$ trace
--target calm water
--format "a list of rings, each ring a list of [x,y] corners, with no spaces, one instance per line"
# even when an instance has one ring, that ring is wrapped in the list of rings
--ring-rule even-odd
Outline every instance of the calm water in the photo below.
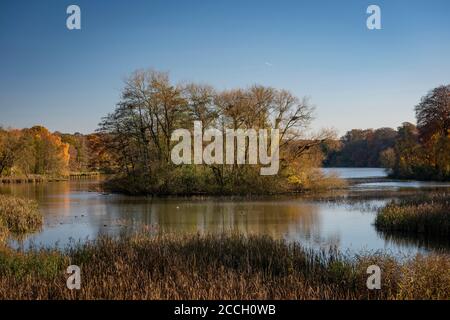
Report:
[[[9,193],[38,200],[46,223],[42,231],[27,237],[21,245],[27,246],[31,243],[52,246],[65,246],[71,239],[76,240],[94,239],[100,233],[114,234],[132,232],[146,226],[145,231],[153,233],[165,232],[184,233],[218,233],[236,231],[245,234],[266,234],[276,238],[283,238],[289,241],[298,241],[307,246],[318,247],[336,246],[344,250],[355,251],[366,250],[388,250],[394,253],[410,253],[433,250],[442,247],[424,241],[387,238],[375,230],[373,223],[375,216],[375,209],[385,204],[393,197],[350,197],[357,200],[335,201],[327,201],[296,197],[269,198],[254,200],[238,198],[175,198],[165,199],[105,194],[95,191],[96,181],[71,181],[50,183],[38,185],[29,184],[0,186],[0,193]],[[381,174],[379,169],[355,169],[352,173],[347,167],[344,171],[345,176],[362,177],[366,174]],[[347,194],[371,194],[370,188],[362,192],[356,184]]]
[[[340,177],[345,179],[356,178],[379,178],[386,177],[388,172],[383,168],[323,168],[322,170],[327,174],[332,174],[330,173],[336,174]]]

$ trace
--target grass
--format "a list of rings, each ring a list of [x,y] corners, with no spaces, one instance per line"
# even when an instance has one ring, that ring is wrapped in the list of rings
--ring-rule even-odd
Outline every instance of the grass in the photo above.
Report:
[[[450,299],[450,255],[419,255],[403,260],[384,254],[363,254],[350,257],[335,250],[325,251],[313,251],[296,244],[290,244],[267,237],[259,236],[244,237],[237,235],[209,236],[159,236],[155,237],[140,234],[115,238],[103,236],[94,241],[83,244],[73,243],[64,250],[31,248],[27,253],[5,248],[0,254],[0,299]],[[370,290],[366,289],[367,267],[375,263],[382,269],[382,290]],[[81,267],[81,290],[70,290],[66,288],[66,268],[70,263]]]
[[[429,237],[435,237],[450,238],[450,195],[447,191],[441,193],[435,193],[427,194],[413,198],[402,199],[398,201],[393,201],[383,208],[380,209],[376,218],[375,223],[376,228],[381,231],[395,233],[401,233],[409,235],[421,235]]]
[[[296,174],[289,177],[288,180],[290,184],[294,187],[294,190],[310,191],[315,193],[332,190],[338,190],[347,187],[347,183],[346,180],[342,179],[336,174],[333,173],[329,174],[325,174],[320,170],[314,169],[312,170],[308,170],[301,172],[296,172]]]
[[[43,218],[38,209],[38,206],[36,202],[32,200],[24,199],[8,195],[0,195],[0,241],[2,237],[4,241],[9,233],[18,234],[22,234],[36,231],[40,229],[43,223]]]

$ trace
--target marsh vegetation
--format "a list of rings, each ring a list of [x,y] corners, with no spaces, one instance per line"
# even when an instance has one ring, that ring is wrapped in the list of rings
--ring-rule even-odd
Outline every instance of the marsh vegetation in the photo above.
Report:
[[[7,195],[0,195],[0,242],[4,242],[11,234],[20,236],[21,235],[39,230],[42,226],[43,222],[43,215],[39,212],[37,203],[33,200],[25,199]]]
[[[393,201],[380,209],[378,214],[375,220],[375,224],[378,229],[388,233],[394,233],[403,234],[407,236],[421,236],[433,238],[450,238],[450,194],[447,192],[440,193],[427,193],[411,198],[411,197],[397,201]]]
[[[335,250],[314,251],[297,244],[290,244],[264,236],[243,237],[238,235],[204,236],[197,235],[148,237],[144,233],[119,238],[101,237],[94,241],[82,244],[73,243],[63,251],[33,248],[26,253],[3,249],[0,253],[0,299],[245,299],[450,299],[450,255],[417,255],[404,260],[381,253],[361,253],[352,257]],[[66,277],[65,270],[70,263],[80,266],[82,274],[81,290],[68,290],[65,286]],[[367,290],[367,267],[375,263],[383,269],[382,290]]]

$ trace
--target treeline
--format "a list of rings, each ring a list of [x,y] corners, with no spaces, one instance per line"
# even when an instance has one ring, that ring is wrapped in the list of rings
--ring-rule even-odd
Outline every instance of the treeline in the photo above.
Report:
[[[53,133],[41,126],[24,129],[0,129],[0,176],[26,176],[30,175],[63,176],[76,172],[103,172],[115,174],[107,186],[113,190],[134,194],[255,193],[280,192],[331,187],[340,181],[325,177],[318,168],[322,166],[347,167],[385,167],[390,169],[393,177],[426,180],[450,180],[450,86],[441,86],[429,92],[415,108],[417,124],[405,123],[396,130],[387,128],[360,130],[351,130],[339,140],[333,139],[333,133],[323,132],[314,136],[306,136],[312,119],[313,109],[306,100],[300,99],[287,91],[257,85],[247,88],[218,91],[207,85],[189,84],[172,84],[167,74],[149,70],[135,72],[126,80],[121,99],[114,111],[103,119],[97,132],[90,135]],[[171,149],[180,141],[172,141],[172,135],[176,129],[185,129],[192,133],[194,121],[202,122],[202,137],[205,130],[214,128],[219,131],[224,144],[227,130],[267,129],[269,137],[266,147],[268,157],[273,143],[279,144],[279,168],[276,175],[262,177],[260,169],[268,165],[250,164],[249,139],[244,142],[245,165],[237,161],[225,164],[205,163],[194,165],[175,165],[171,160]],[[270,131],[279,130],[278,141],[271,141]],[[216,140],[214,135],[209,142],[203,141],[202,147]],[[240,143],[235,139],[235,146]]]
[[[338,141],[323,143],[322,149],[326,155],[324,162],[324,166],[361,167],[385,167],[391,169],[391,176],[399,178],[407,178],[425,180],[437,180],[446,181],[450,180],[450,85],[435,88],[422,98],[420,102],[415,108],[417,125],[406,122],[395,130],[388,128],[361,130],[351,130]]]
[[[10,176],[15,177],[19,176],[38,175],[50,176],[54,177],[67,175],[72,172],[103,171],[110,171],[111,165],[106,151],[103,146],[102,138],[100,134],[83,135],[78,133],[74,134],[62,134],[57,132],[52,133],[44,127],[40,126],[35,126],[31,128],[21,129],[4,129],[0,127],[0,176]]]
[[[379,167],[383,166],[381,158],[381,152],[394,146],[399,133],[391,128],[381,128],[379,129],[365,129],[367,130],[355,129],[347,132],[342,138],[331,143],[323,144],[323,150],[326,155],[323,165],[327,167]]]
[[[323,159],[318,145],[330,136],[326,133],[306,138],[304,134],[312,119],[313,108],[304,100],[299,99],[287,91],[261,86],[255,86],[223,91],[217,91],[209,85],[171,83],[168,74],[149,70],[135,72],[126,80],[121,99],[114,111],[102,120],[100,132],[107,138],[106,146],[118,167],[118,173],[109,185],[113,190],[131,193],[159,194],[228,193],[266,193],[315,187],[317,181],[323,181],[319,171],[312,169],[319,167]],[[182,128],[193,132],[193,121],[201,121],[203,131],[210,128],[218,129],[224,137],[227,129],[256,129],[279,129],[280,160],[278,174],[273,176],[260,176],[261,165],[232,163],[224,164],[174,165],[171,160],[171,149],[179,142],[171,140],[172,133],[177,129]],[[249,160],[248,143],[246,143],[245,159]]]

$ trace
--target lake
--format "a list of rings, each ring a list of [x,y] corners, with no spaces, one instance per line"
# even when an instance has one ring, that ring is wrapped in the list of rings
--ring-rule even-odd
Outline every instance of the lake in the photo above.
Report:
[[[0,193],[12,194],[37,200],[44,217],[44,226],[41,232],[30,235],[20,243],[14,242],[13,245],[27,247],[31,244],[63,247],[71,241],[83,241],[94,238],[103,233],[114,235],[142,230],[155,234],[163,232],[178,233],[210,233],[239,232],[245,234],[264,234],[289,241],[297,241],[308,247],[319,248],[336,247],[349,252],[388,250],[394,254],[424,252],[442,250],[450,252],[446,244],[430,243],[422,239],[410,240],[388,237],[377,232],[373,224],[377,209],[396,197],[397,193],[407,189],[411,192],[425,192],[434,188],[450,188],[450,184],[422,183],[410,181],[406,182],[380,182],[356,184],[334,197],[321,198],[302,196],[265,197],[257,198],[227,197],[162,198],[136,197],[114,194],[107,194],[96,191],[99,180],[83,180],[40,184],[0,185]],[[385,177],[384,170],[379,168],[333,168],[325,171],[337,173],[345,178]]]
[[[387,171],[383,168],[322,168],[322,171],[326,174],[335,174],[344,179],[365,178],[382,178],[387,177]]]

